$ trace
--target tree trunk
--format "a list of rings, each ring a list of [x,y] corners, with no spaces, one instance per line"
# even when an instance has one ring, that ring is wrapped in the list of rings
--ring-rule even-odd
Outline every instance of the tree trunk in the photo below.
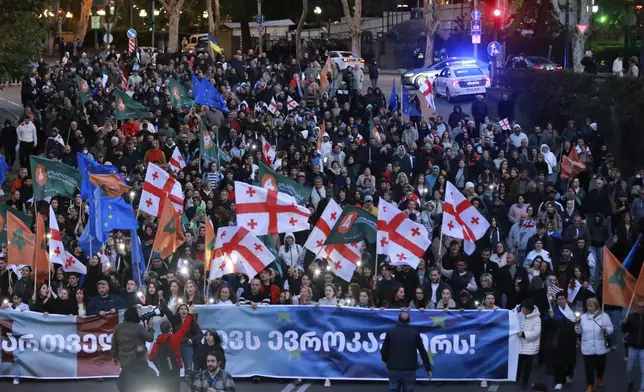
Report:
[[[586,36],[578,33],[575,27],[575,31],[572,35],[572,54],[573,68],[575,72],[583,72],[584,68],[581,64],[581,60],[583,59],[584,55]]]
[[[220,28],[221,24],[221,15],[220,4],[220,0],[214,0],[215,2],[215,30],[217,30]]]
[[[80,0],[81,6],[79,20],[75,33],[75,40],[84,41],[85,36],[87,32],[90,14],[92,7],[93,0]]]
[[[50,55],[54,54],[55,40],[56,35],[54,31],[51,29],[47,29],[45,33],[45,43],[44,47],[47,54]]]
[[[440,15],[436,5],[436,0],[424,0],[424,9],[425,25],[427,29],[426,38],[426,42],[424,64],[427,67],[433,64],[434,55],[434,42],[437,30],[440,25]]]
[[[206,0],[206,8],[208,15],[208,26],[209,34],[214,37],[216,33],[217,27],[215,21],[215,17],[213,13],[212,0]]]
[[[183,7],[185,0],[160,0],[160,1],[164,8],[168,19],[168,41],[167,49],[169,53],[175,53],[179,51],[179,32],[180,12]]]
[[[344,14],[350,29],[351,47],[351,51],[356,54],[360,56],[361,54],[361,42],[362,22],[361,18],[362,14],[362,0],[355,0],[353,17],[351,16],[351,12],[349,7],[348,0],[341,0],[342,5]]]
[[[302,0],[302,12],[299,19],[296,31],[296,57],[298,61],[303,58],[302,47],[302,42],[301,35],[308,11],[308,0]]]

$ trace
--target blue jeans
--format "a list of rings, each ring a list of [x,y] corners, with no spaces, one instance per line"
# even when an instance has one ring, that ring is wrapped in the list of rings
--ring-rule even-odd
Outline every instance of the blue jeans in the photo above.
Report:
[[[413,392],[415,387],[416,379],[416,372],[409,370],[388,370],[389,378],[389,383],[388,392]]]
[[[372,90],[373,88],[374,90],[377,86],[377,79],[370,79],[371,83]]]
[[[633,382],[633,374],[637,365],[640,367],[641,377],[640,385],[639,389],[644,388],[644,373],[641,369],[644,369],[644,349],[635,349],[629,347],[628,353],[627,366],[627,376],[629,382]]]
[[[189,344],[180,346],[180,352],[182,357],[184,369],[184,375],[187,377],[191,376],[192,372],[193,363],[193,359],[194,353],[193,346]]]

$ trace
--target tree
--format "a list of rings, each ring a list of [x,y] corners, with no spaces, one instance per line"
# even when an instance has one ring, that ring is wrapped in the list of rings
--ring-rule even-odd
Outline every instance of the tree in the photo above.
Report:
[[[584,54],[584,50],[586,38],[586,33],[590,31],[587,29],[582,35],[574,24],[575,20],[579,24],[583,24],[589,26],[591,14],[592,0],[569,0],[570,8],[567,10],[561,7],[558,0],[552,0],[553,7],[560,20],[565,20],[565,14],[569,11],[569,20],[573,22],[568,26],[564,26],[564,33],[572,36],[572,56],[573,68],[575,72],[582,72],[584,68],[581,64]]]
[[[297,26],[296,33],[296,57],[298,61],[303,57],[302,50],[302,42],[301,35],[304,25],[308,11],[308,0],[302,0],[302,12],[299,19]]]
[[[436,0],[424,0],[424,11],[425,23],[427,30],[426,37],[425,60],[425,66],[427,67],[433,63],[434,53],[434,45],[435,37],[441,22],[441,15],[436,4]]]
[[[79,22],[76,27],[76,30],[74,36],[76,40],[84,41],[85,36],[87,32],[90,14],[91,12],[93,0],[80,0],[80,9]]]
[[[214,0],[215,4],[214,14],[213,12],[213,8],[212,4],[213,0],[206,0],[207,11],[208,15],[208,20],[209,32],[211,36],[215,35],[221,24],[220,4],[220,0]]]
[[[0,80],[20,79],[25,73],[26,68],[30,62],[38,59],[42,50],[41,42],[44,36],[43,25],[38,21],[41,13],[42,0],[22,0],[3,4],[2,10],[3,21],[0,25],[0,36],[4,38],[0,42]]]
[[[354,13],[352,17],[349,5],[348,0],[341,0],[342,5],[345,17],[350,30],[351,46],[351,51],[359,55],[361,54],[361,45],[362,19],[362,0],[354,0]]]
[[[179,30],[180,14],[181,10],[184,6],[185,0],[160,0],[168,17],[168,52],[173,53],[178,51],[179,47]]]

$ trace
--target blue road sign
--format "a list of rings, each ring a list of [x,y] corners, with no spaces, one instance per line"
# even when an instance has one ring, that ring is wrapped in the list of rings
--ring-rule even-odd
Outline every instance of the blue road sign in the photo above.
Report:
[[[127,37],[130,39],[135,39],[137,37],[137,33],[135,29],[132,28],[127,31]]]
[[[479,20],[472,20],[471,23],[471,31],[472,35],[480,35],[482,30],[481,25],[481,21]]]
[[[500,43],[496,41],[491,41],[487,47],[487,52],[489,56],[495,57],[502,53],[501,52],[502,48]]]
[[[471,13],[471,18],[474,20],[480,20],[482,15],[480,11],[478,10],[473,10]]]
[[[257,15],[256,18],[256,23],[260,25],[261,25],[265,23],[264,15]]]

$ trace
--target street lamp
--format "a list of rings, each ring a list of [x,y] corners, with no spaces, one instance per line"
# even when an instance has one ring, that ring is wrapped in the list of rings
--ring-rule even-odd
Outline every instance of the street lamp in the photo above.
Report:
[[[97,10],[97,15],[100,16],[105,16],[106,14],[105,10],[104,9],[101,9]]]
[[[160,15],[160,11],[156,9],[154,11],[154,16],[158,16]]]
[[[142,18],[146,18],[148,15],[147,11],[145,9],[141,9],[139,13],[139,16]]]
[[[599,6],[597,5],[593,5],[592,8],[592,13],[597,13],[599,9]]]
[[[317,6],[313,9],[314,14],[319,15],[323,12],[322,11],[321,7]]]
[[[68,19],[72,19],[73,17],[73,13],[70,11],[68,11],[65,16]]]

